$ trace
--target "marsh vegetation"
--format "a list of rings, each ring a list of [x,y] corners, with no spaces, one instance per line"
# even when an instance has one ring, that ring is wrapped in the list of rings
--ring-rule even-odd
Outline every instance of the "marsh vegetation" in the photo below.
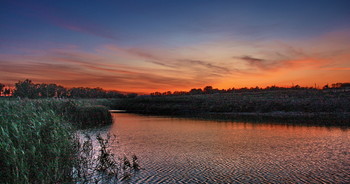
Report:
[[[281,123],[307,123],[325,125],[334,125],[349,126],[350,112],[350,94],[348,90],[344,90],[334,89],[330,90],[304,89],[278,89],[273,90],[239,90],[222,93],[197,94],[185,93],[181,95],[164,95],[142,96],[131,99],[119,99],[116,108],[122,108],[130,112],[145,114],[181,116],[229,120],[268,121],[275,120]]]
[[[12,100],[0,100],[0,164],[2,168],[0,175],[0,179],[1,183],[67,183],[76,182],[85,183],[93,181],[97,182],[107,179],[103,176],[112,176],[116,181],[130,175],[130,171],[137,168],[135,159],[134,164],[125,164],[129,161],[115,158],[109,151],[109,146],[110,136],[106,137],[99,135],[93,139],[97,139],[99,144],[92,147],[91,138],[82,140],[77,133],[78,129],[94,126],[112,124],[112,118],[106,107],[99,105],[95,105],[96,101],[68,100],[61,99],[23,100],[14,99]],[[85,167],[87,163],[89,167]]]

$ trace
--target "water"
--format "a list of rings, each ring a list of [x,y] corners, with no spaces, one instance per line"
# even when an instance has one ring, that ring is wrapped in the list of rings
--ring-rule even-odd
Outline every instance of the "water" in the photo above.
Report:
[[[113,115],[115,120],[109,131],[117,136],[119,143],[113,146],[114,152],[128,155],[137,154],[141,165],[144,169],[135,174],[132,178],[124,183],[261,183],[350,183],[350,131],[337,128],[315,127],[241,123],[233,122],[221,122],[147,116],[142,116],[131,114],[119,113]]]

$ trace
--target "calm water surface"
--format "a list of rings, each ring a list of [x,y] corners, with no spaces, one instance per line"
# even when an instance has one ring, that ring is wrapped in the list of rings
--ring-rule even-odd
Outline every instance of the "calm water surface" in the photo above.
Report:
[[[115,121],[108,131],[116,135],[119,142],[113,147],[114,151],[128,155],[136,154],[144,170],[140,171],[124,183],[243,183],[326,183],[350,183],[350,131],[336,128],[293,126],[228,122],[205,121],[184,119],[133,115],[135,114],[118,113],[113,114]]]

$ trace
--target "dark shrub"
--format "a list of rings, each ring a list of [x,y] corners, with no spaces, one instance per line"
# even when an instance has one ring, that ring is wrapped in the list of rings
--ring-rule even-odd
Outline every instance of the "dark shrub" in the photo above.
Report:
[[[73,123],[75,123],[79,126],[87,126],[100,125],[111,124],[112,122],[112,117],[109,111],[106,107],[102,106],[78,106],[78,107],[69,113],[73,121]]]

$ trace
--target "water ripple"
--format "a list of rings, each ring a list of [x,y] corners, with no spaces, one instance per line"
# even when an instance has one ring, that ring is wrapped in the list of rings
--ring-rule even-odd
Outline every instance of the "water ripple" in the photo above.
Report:
[[[121,144],[115,145],[115,153],[123,152],[128,155],[136,154],[141,162],[140,164],[144,169],[134,174],[133,178],[123,183],[350,183],[350,163],[349,152],[350,148],[349,131],[316,127],[292,127],[273,125],[264,125],[214,122],[139,116],[128,114],[118,114],[117,120],[112,127],[110,131],[116,134]]]

